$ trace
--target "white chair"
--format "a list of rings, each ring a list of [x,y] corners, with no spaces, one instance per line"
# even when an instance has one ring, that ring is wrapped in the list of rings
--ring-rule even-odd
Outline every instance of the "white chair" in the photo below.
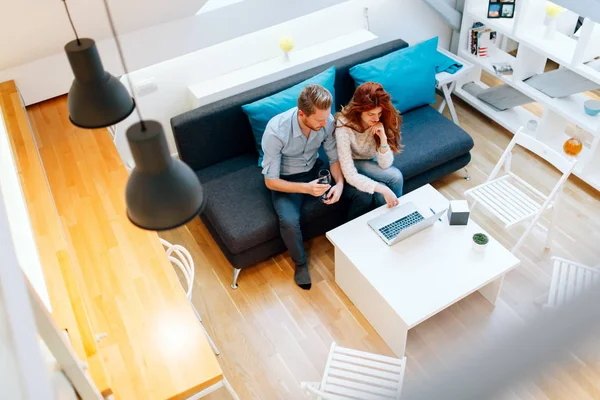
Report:
[[[400,399],[406,364],[406,357],[401,359],[364,352],[341,347],[334,342],[331,346],[329,355],[321,382],[302,382],[301,386],[307,398],[318,400],[346,400],[363,399],[373,400]]]
[[[529,221],[529,225],[511,250],[515,254],[526,238],[539,221],[544,211],[551,209],[554,211],[552,216],[545,247],[549,248],[554,236],[553,228],[555,223],[557,206],[563,186],[576,164],[576,160],[567,159],[547,145],[524,133],[523,128],[519,128],[485,183],[465,191],[465,196],[474,200],[472,211],[478,203],[503,222],[507,229],[524,222]],[[560,171],[563,174],[547,196],[516,175],[511,170],[512,150],[517,144],[543,158]],[[504,166],[504,174],[498,177],[499,170]]]
[[[551,257],[554,261],[553,271],[547,303],[547,307],[554,307],[559,306],[570,300],[595,284],[600,284],[600,269],[587,266],[559,257]]]
[[[198,319],[202,328],[204,331],[215,354],[219,356],[220,352],[205,328],[202,323],[202,319],[192,302],[193,282],[194,282],[195,270],[193,259],[190,253],[182,246],[178,245],[174,245],[167,241],[159,237],[161,244],[166,248],[166,254],[170,262],[179,268],[185,279],[187,288],[186,291],[186,296]]]
[[[209,387],[201,392],[195,394],[187,398],[186,400],[195,400],[200,399],[213,392],[223,387],[227,389],[231,396],[235,400],[241,400],[223,374],[223,379],[215,384]]]
[[[546,302],[542,307],[546,309],[561,306],[582,293],[583,291],[588,290],[593,286],[600,287],[600,265],[595,267],[590,267],[573,261],[558,257],[552,257],[554,263],[549,292],[546,296]],[[582,348],[572,349],[572,355],[585,363],[595,364],[600,366],[600,344],[596,335],[594,342],[585,344]]]
[[[195,268],[192,256],[182,245],[174,245],[159,237],[161,244],[166,248],[166,254],[170,262],[179,268],[185,278],[186,284],[186,296],[197,317],[204,332],[215,354],[219,356],[220,352],[206,330],[202,323],[202,319],[192,302],[192,297]],[[202,391],[191,396],[186,400],[194,400],[199,399],[223,387],[227,389],[234,400],[239,400],[239,397],[224,375],[223,379],[215,384]]]

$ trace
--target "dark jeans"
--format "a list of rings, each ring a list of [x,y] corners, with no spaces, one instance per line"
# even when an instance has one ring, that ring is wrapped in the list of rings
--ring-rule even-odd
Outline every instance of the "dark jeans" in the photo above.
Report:
[[[281,236],[296,266],[305,266],[307,262],[300,225],[300,213],[303,202],[310,195],[298,193],[288,193],[275,191],[271,191],[273,204],[277,215],[278,213]],[[345,183],[343,192],[340,201],[344,200],[350,202],[349,206],[348,217],[349,221],[371,210],[373,205],[373,195],[358,190],[349,184]],[[309,182],[317,178],[318,172],[323,166],[322,161],[318,160],[314,167],[308,172],[292,175],[282,176],[279,178],[292,182]],[[320,207],[328,207],[330,206],[320,202]]]

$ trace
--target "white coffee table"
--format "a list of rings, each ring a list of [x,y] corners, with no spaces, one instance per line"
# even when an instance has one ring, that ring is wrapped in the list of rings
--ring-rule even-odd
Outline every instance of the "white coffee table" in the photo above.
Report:
[[[519,260],[472,220],[465,226],[449,226],[446,215],[431,227],[391,246],[386,245],[368,225],[367,221],[387,211],[387,206],[382,206],[327,233],[327,237],[335,247],[335,281],[399,358],[404,356],[408,330],[477,290],[494,305],[500,291],[504,275],[520,264]],[[440,210],[448,207],[449,201],[429,184],[399,198],[401,203],[410,201],[424,209]],[[482,254],[472,250],[472,235],[477,232],[485,232],[491,240]]]

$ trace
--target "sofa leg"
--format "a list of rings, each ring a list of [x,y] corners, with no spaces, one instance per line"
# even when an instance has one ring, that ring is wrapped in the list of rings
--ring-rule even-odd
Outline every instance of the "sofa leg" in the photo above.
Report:
[[[234,268],[232,285],[231,286],[232,289],[237,289],[238,287],[237,282],[241,269],[237,268]]]
[[[470,181],[471,179],[471,178],[468,171],[466,167],[464,167],[465,174],[464,178],[466,181]]]

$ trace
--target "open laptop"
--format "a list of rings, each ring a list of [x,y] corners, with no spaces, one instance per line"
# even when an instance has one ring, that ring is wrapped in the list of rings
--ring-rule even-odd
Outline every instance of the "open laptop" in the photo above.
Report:
[[[424,216],[411,201],[407,203],[400,205],[386,213],[368,221],[368,225],[373,229],[386,244],[392,245],[421,231],[426,228],[431,226],[446,212],[447,208],[437,212],[432,212],[430,215]]]

